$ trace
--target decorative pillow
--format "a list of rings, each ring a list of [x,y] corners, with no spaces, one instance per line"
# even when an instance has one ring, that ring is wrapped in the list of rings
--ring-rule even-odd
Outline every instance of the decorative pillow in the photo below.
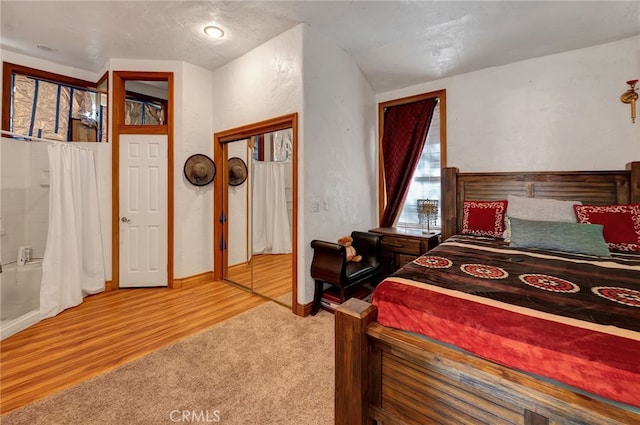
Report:
[[[600,224],[604,226],[603,235],[611,250],[626,251],[640,251],[640,204],[624,204],[622,205],[592,205],[574,206],[575,212],[578,222],[583,223]]]
[[[541,198],[531,198],[512,195],[508,195],[508,206],[506,214],[506,218],[504,239],[508,242],[510,239],[510,228],[509,219],[512,217],[529,220],[540,221],[571,222],[577,222],[574,210],[573,205],[581,205],[582,201],[569,201]]]
[[[573,205],[581,205],[582,201],[566,201],[553,199],[537,198],[531,198],[509,195],[508,200],[507,216],[528,220],[541,221],[570,222],[577,222],[574,210]]]
[[[479,236],[487,236],[499,238],[503,238],[504,228],[504,221],[507,204],[507,200],[500,200],[498,201],[464,201],[463,206],[463,225],[461,233]]]
[[[611,257],[608,246],[603,236],[603,226],[598,224],[587,224],[560,222],[523,220],[511,217],[511,239],[510,246],[524,248],[529,248],[550,250],[590,255],[602,257]]]

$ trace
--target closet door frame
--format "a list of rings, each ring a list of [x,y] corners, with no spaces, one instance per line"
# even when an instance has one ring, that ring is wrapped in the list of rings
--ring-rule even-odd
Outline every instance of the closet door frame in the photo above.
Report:
[[[214,244],[213,248],[214,280],[222,280],[228,257],[228,251],[221,248],[222,236],[228,234],[227,221],[221,219],[223,212],[226,216],[228,210],[227,197],[223,195],[228,188],[228,164],[225,155],[224,144],[231,142],[246,139],[257,135],[292,128],[293,157],[292,168],[292,203],[293,207],[292,216],[292,292],[292,313],[304,316],[304,308],[298,304],[297,293],[297,262],[298,258],[297,235],[297,210],[298,180],[297,176],[298,158],[298,113],[293,113],[263,121],[215,133],[213,142],[214,158],[218,171],[217,177],[214,181]]]

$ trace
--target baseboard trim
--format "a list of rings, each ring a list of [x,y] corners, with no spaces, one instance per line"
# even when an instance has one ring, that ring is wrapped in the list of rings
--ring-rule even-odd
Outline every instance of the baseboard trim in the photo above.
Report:
[[[184,285],[189,284],[205,283],[213,281],[213,272],[211,271],[201,273],[183,278],[174,279],[170,287],[176,289],[180,288]],[[112,283],[112,280],[106,280],[105,283],[105,291],[110,291],[114,290]]]
[[[201,273],[183,278],[174,279],[173,281],[172,288],[181,288],[183,285],[194,284],[212,282],[213,280],[213,272],[211,271]]]
[[[306,304],[302,304],[296,303],[296,305],[295,314],[299,316],[305,317],[309,315],[310,315],[313,302],[311,302]]]

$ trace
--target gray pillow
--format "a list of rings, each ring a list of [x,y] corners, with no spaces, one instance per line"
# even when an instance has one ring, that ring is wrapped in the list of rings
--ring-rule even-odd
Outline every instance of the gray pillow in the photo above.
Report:
[[[578,222],[572,205],[582,205],[581,201],[566,200],[568,201],[544,198],[531,198],[512,195],[508,195],[508,205],[505,220],[505,231],[503,237],[506,242],[510,242],[511,234],[510,218],[514,217],[520,219],[540,221],[569,222]]]
[[[568,201],[544,198],[531,198],[509,195],[508,198],[507,216],[522,219],[540,221],[569,222],[577,223],[576,215],[572,205],[582,205],[582,201],[576,201],[570,200]]]
[[[611,255],[603,236],[603,225],[560,222],[523,220],[511,217],[511,239],[510,246],[524,248],[529,248],[550,250],[590,255],[602,257],[610,257]]]

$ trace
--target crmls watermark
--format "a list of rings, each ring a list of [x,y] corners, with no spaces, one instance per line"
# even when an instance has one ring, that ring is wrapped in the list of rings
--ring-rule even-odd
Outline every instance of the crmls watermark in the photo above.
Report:
[[[220,410],[172,410],[169,415],[172,422],[200,423],[213,423],[220,422]]]

